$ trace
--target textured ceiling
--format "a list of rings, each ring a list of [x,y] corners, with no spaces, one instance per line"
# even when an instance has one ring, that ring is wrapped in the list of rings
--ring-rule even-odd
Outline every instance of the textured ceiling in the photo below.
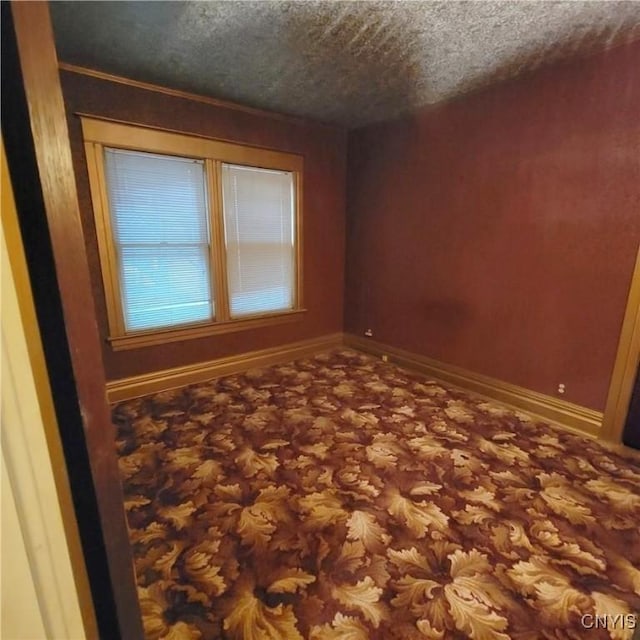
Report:
[[[640,1],[553,1],[549,0],[344,2],[332,1],[209,1],[203,2],[51,2],[51,9],[59,57],[62,61],[152,83],[280,112],[353,127],[393,117],[422,105],[438,102],[551,62],[640,38]]]

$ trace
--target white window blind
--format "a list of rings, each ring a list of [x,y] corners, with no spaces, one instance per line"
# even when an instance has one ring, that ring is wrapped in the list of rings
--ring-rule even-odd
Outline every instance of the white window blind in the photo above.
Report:
[[[294,305],[295,269],[294,175],[290,172],[260,169],[235,165],[222,164],[222,175],[224,221],[230,312],[231,317],[291,309]]]
[[[199,160],[105,148],[105,166],[115,249],[118,263],[125,330],[130,331],[167,327],[211,320],[215,314],[210,285],[209,234],[204,163]]]

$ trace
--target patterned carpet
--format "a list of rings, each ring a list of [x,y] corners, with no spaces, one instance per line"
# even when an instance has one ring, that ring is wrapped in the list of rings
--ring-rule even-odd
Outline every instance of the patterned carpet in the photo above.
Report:
[[[114,410],[127,511],[145,629],[148,639],[320,640],[431,639],[509,640],[631,638],[629,613],[640,611],[640,463],[636,457],[536,422],[529,417],[346,349],[329,354],[121,403]],[[598,615],[610,614],[609,629],[585,629]]]

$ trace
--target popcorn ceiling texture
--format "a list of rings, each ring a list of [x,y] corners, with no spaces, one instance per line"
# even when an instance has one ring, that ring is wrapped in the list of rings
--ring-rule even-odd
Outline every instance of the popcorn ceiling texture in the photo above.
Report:
[[[123,76],[284,113],[355,127],[398,116],[415,108],[445,100],[560,59],[580,56],[640,38],[640,1],[411,1],[361,2],[313,1],[281,2],[263,1],[153,2],[52,2],[51,9],[60,60]]]

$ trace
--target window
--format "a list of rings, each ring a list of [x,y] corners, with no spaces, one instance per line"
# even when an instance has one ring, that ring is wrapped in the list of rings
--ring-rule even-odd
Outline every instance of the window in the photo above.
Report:
[[[231,317],[239,317],[253,313],[289,309],[293,306],[293,291],[291,285],[295,271],[294,249],[295,245],[293,219],[293,190],[292,175],[288,173],[224,164],[222,168],[223,174],[223,205],[230,311]]]
[[[209,256],[209,236],[204,165],[203,161],[106,148],[104,152],[106,177],[114,250],[117,260],[125,332],[166,327],[213,320],[215,316],[211,287]]]
[[[90,118],[82,117],[83,128],[109,324],[109,339],[115,349],[130,348],[294,320],[303,312],[301,294],[301,244],[300,213],[302,160],[300,156]]]

